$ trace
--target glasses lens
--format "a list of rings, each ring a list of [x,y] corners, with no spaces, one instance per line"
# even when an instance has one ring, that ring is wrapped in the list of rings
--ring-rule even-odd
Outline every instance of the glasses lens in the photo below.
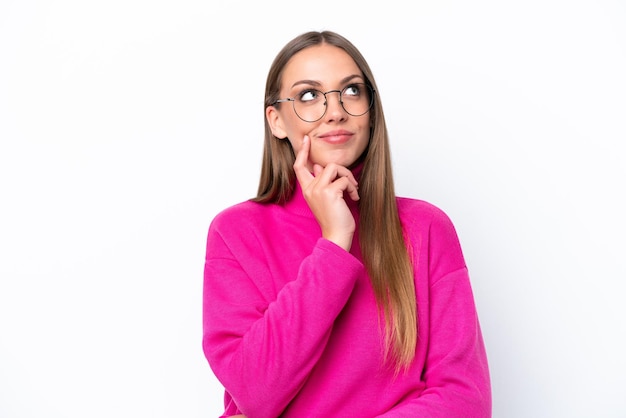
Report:
[[[368,112],[373,103],[373,92],[370,86],[362,83],[350,84],[342,90],[340,94],[340,98],[343,109],[349,114],[353,116],[361,116]],[[293,102],[295,112],[303,121],[314,122],[320,120],[325,114],[327,106],[327,99],[322,91],[314,90],[307,90],[299,94]]]
[[[368,85],[359,83],[350,85],[344,88],[341,93],[342,104],[345,111],[352,116],[360,116],[366,113],[370,108],[372,104],[372,94],[371,89]]]
[[[327,101],[323,92],[316,90],[310,89],[302,92],[297,96],[293,102],[294,109],[296,113],[303,121],[314,122],[322,118],[325,112],[326,107],[325,102]]]

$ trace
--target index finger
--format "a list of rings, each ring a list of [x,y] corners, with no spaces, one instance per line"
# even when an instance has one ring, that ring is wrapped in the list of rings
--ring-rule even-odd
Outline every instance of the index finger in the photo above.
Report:
[[[303,181],[311,180],[313,176],[308,169],[307,165],[310,147],[310,139],[306,134],[303,139],[301,148],[297,154],[293,167],[297,178],[301,185],[304,186]]]

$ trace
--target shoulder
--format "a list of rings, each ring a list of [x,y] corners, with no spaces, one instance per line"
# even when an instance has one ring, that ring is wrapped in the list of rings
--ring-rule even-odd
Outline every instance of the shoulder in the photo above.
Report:
[[[258,239],[259,235],[267,235],[268,226],[266,221],[270,215],[268,215],[274,205],[257,203],[250,200],[238,203],[222,210],[215,215],[209,225],[207,237],[207,255],[216,258],[222,257],[227,258],[237,254],[254,254],[255,246],[259,246]]]
[[[229,219],[235,217],[244,215],[248,215],[257,212],[261,207],[268,206],[263,204],[257,203],[251,200],[246,200],[223,209],[214,217],[214,221],[220,221]]]
[[[403,223],[408,224],[418,223],[425,224],[447,225],[452,226],[452,221],[445,211],[439,207],[427,201],[412,198],[402,197],[397,197],[396,199],[400,218]]]
[[[247,229],[251,227],[255,224],[262,223],[263,218],[262,214],[270,211],[273,205],[269,204],[264,204],[258,203],[248,200],[226,208],[217,213],[211,222],[210,230],[232,230]]]
[[[397,198],[399,216],[405,232],[412,241],[419,242],[423,244],[428,243],[428,247],[435,252],[440,251],[451,251],[461,253],[459,238],[455,227],[451,219],[446,212],[439,207],[431,203],[422,200],[407,198]]]

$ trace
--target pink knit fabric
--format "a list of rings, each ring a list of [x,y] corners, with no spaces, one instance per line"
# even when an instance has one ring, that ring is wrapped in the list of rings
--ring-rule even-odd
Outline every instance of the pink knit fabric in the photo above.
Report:
[[[225,388],[225,416],[243,413],[249,418],[278,417],[458,417],[479,418],[491,416],[491,394],[488,365],[465,261],[453,224],[441,210],[423,201],[398,197],[399,212],[414,257],[419,331],[415,360],[407,372],[395,377],[391,366],[384,363],[381,323],[373,291],[361,259],[357,235],[350,254],[321,236],[320,229],[298,188],[293,199],[284,206],[246,202],[231,207],[216,216],[209,228],[204,276],[203,350],[213,371]],[[357,204],[349,204],[358,222]]]

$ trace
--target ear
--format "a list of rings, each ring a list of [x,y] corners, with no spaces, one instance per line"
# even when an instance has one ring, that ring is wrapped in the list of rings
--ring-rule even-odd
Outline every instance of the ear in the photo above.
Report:
[[[266,109],[266,118],[273,135],[277,138],[284,139],[288,136],[284,128],[282,118],[277,109],[273,106],[268,106]]]

